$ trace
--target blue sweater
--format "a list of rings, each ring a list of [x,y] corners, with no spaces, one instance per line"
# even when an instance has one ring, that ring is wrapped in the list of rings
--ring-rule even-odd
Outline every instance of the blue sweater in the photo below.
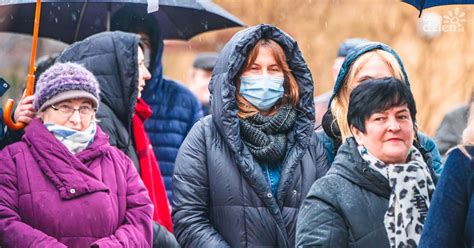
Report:
[[[474,247],[474,160],[468,158],[459,148],[455,148],[448,156],[444,169],[433,196],[428,215],[424,226],[419,248],[441,248],[448,247],[452,248],[461,247]],[[470,157],[474,157],[474,147],[467,147]]]
[[[275,167],[270,167],[266,164],[261,164],[261,166],[267,182],[270,185],[272,193],[275,198],[277,197],[277,192],[281,175],[281,165],[279,165]]]

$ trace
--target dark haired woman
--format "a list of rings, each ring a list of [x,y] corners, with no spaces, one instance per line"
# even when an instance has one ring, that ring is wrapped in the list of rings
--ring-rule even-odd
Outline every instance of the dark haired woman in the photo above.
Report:
[[[313,182],[325,174],[327,167],[324,151],[313,135],[314,120],[313,83],[310,72],[295,41],[280,29],[270,25],[258,25],[239,32],[228,42],[220,54],[211,81],[211,114],[195,124],[179,150],[173,182],[173,221],[175,234],[179,243],[184,247],[294,247],[296,219],[299,208]]]
[[[414,99],[406,85],[394,78],[366,80],[353,90],[350,98],[347,118],[353,137],[348,139],[340,148],[328,174],[314,183],[299,213],[297,228],[297,246],[340,247],[416,247],[419,241],[434,185],[430,171],[421,154],[413,145],[416,108]]]

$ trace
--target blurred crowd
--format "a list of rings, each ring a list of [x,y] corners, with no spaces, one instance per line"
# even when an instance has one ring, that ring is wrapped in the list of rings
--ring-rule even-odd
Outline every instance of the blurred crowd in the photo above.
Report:
[[[418,130],[416,99],[412,95],[409,78],[401,58],[388,44],[351,37],[341,43],[333,62],[333,91],[314,97],[313,77],[294,38],[275,26],[266,24],[249,27],[235,34],[221,50],[198,54],[189,70],[186,85],[163,76],[163,41],[157,20],[144,17],[127,21],[123,19],[108,32],[100,33],[74,43],[61,52],[37,60],[35,95],[21,97],[12,118],[27,125],[24,130],[13,130],[2,126],[0,153],[0,247],[331,247],[472,247],[474,243],[474,88],[471,101],[447,114],[433,138]]]

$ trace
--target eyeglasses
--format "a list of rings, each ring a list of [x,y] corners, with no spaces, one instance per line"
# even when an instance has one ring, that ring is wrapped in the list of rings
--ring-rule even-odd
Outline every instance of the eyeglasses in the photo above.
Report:
[[[87,116],[91,114],[96,111],[96,108],[94,108],[90,106],[81,106],[78,108],[73,108],[72,106],[64,104],[62,104],[58,106],[51,105],[51,108],[55,110],[55,111],[59,111],[69,116],[72,116],[75,111],[78,111],[81,116]]]

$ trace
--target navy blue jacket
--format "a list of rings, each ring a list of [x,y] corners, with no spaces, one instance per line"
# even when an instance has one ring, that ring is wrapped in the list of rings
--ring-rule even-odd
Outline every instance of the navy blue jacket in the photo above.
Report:
[[[0,150],[1,150],[5,147],[16,142],[20,141],[24,133],[24,131],[23,130],[13,131],[7,128],[3,118],[3,109],[0,108]]]
[[[171,202],[171,189],[172,185],[171,181],[173,174],[175,160],[180,146],[193,125],[197,121],[203,116],[201,105],[196,97],[181,83],[163,77],[162,55],[163,53],[163,41],[160,39],[154,65],[156,66],[152,72],[152,79],[148,81],[142,93],[142,98],[152,108],[153,114],[145,123],[145,127],[154,149],[155,154],[157,158],[170,202]]]
[[[422,248],[426,247],[433,248],[449,247],[451,248],[474,247],[474,159],[474,147],[471,146],[466,148],[472,159],[469,159],[458,147],[449,154],[443,172],[435,190],[423,231],[419,247]]]
[[[349,54],[344,61],[339,72],[333,91],[333,93],[329,102],[328,111],[330,111],[330,106],[332,101],[343,86],[343,82],[351,67],[354,61],[364,54],[374,50],[382,50],[392,54],[399,63],[406,85],[410,87],[409,81],[403,64],[397,53],[390,47],[382,43],[374,42],[368,42],[355,48],[352,53]],[[420,147],[418,147],[426,160],[428,156],[430,161],[425,161],[430,165],[436,175],[439,176],[442,171],[442,167],[441,156],[436,144],[432,139],[421,132],[417,132],[418,139]],[[329,164],[332,163],[339,147],[342,142],[332,138],[328,135],[326,127],[324,131],[320,129],[316,131],[318,138],[324,145],[328,159]]]

